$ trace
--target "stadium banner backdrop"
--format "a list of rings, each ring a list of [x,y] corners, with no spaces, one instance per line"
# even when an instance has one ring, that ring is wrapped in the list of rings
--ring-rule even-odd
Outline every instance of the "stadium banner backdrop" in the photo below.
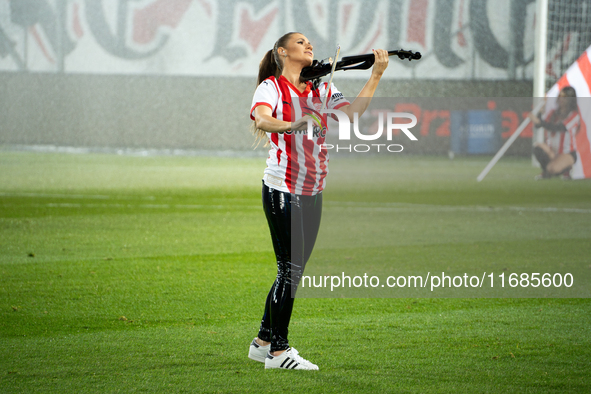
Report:
[[[578,179],[591,178],[591,100],[589,99],[591,96],[591,45],[579,58],[547,93],[546,112],[555,107],[556,103],[556,98],[562,89],[567,86],[572,86],[576,91],[578,99],[579,112],[581,117],[580,128],[575,137],[577,155],[577,159],[571,171],[571,178]]]
[[[317,59],[327,58],[333,54],[337,42],[342,46],[341,56],[370,53],[373,48],[419,50],[424,56],[420,62],[393,61],[390,67],[396,69],[384,78],[410,79],[483,80],[508,80],[510,66],[517,77],[526,80],[532,79],[535,18],[535,1],[487,0],[416,0],[280,1],[258,0],[241,1],[201,0],[9,0],[0,2],[0,71],[19,71],[100,74],[177,75],[208,76],[256,76],[259,61],[279,36],[288,31],[303,31],[313,44]],[[343,78],[366,78],[361,72],[344,73]]]

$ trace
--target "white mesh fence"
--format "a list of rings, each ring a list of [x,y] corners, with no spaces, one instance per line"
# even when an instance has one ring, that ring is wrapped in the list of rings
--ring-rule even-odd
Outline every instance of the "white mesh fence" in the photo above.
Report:
[[[547,57],[546,80],[546,90],[553,86],[556,82],[577,59],[591,44],[591,2],[588,0],[549,0],[548,5]]]

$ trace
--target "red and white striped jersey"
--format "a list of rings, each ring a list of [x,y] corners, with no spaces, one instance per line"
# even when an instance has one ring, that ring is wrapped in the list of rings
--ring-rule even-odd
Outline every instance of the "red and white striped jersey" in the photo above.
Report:
[[[557,97],[562,89],[567,86],[572,86],[576,90],[580,119],[580,127],[575,139],[576,145],[577,159],[574,164],[570,174],[573,179],[591,178],[591,98],[591,57],[591,45],[568,69],[567,71],[550,90],[547,94],[548,99],[547,103],[551,104],[551,98]]]
[[[322,147],[325,141],[325,133],[315,133],[313,137],[309,139],[306,130],[301,132],[267,133],[271,147],[263,179],[267,186],[280,191],[301,195],[314,195],[322,191],[325,185],[325,178],[328,172],[328,152]],[[262,82],[255,91],[251,108],[250,117],[254,121],[254,109],[260,105],[267,105],[273,112],[273,117],[280,120],[294,122],[302,117],[302,107],[309,106],[318,110],[321,102],[327,93],[327,83],[321,84],[317,90],[313,90],[312,83],[308,82],[305,92],[301,92],[283,76],[276,78],[272,76]],[[332,84],[328,92],[330,98],[327,103],[327,109],[338,109],[349,103]]]
[[[569,153],[576,150],[576,134],[580,126],[580,116],[578,111],[572,111],[561,121],[556,122],[557,112],[554,108],[543,115],[543,121],[553,124],[562,123],[566,129],[566,132],[552,131],[545,130],[545,142],[556,154]]]

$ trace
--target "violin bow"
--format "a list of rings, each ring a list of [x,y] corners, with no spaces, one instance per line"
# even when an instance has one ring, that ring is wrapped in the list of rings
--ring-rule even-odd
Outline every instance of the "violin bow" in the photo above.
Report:
[[[327,104],[330,89],[332,82],[333,77],[335,72],[340,52],[340,44],[337,44],[337,47],[334,60],[333,60],[329,81],[327,87],[325,96],[321,111],[325,109]]]

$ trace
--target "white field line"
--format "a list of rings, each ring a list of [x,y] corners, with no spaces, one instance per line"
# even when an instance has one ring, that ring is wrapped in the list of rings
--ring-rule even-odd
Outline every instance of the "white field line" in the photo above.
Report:
[[[507,211],[530,212],[559,213],[576,213],[591,214],[591,209],[571,208],[547,207],[524,207],[512,206],[500,207],[478,206],[457,206],[443,205],[423,204],[401,203],[374,203],[352,202],[325,202],[326,208],[339,208],[347,210],[362,211],[384,211],[382,212],[395,211],[401,212],[406,211],[413,211],[450,212],[464,211],[473,212],[503,212]]]
[[[508,211],[554,213],[568,213],[591,214],[591,209],[575,208],[543,207],[529,207],[507,206],[501,207],[479,206],[460,206],[425,204],[401,203],[378,203],[325,201],[325,209],[342,209],[352,211],[397,212],[411,211],[452,212],[462,211],[471,212],[504,212]],[[45,204],[32,204],[28,206],[58,208],[80,208],[84,207],[97,208],[123,208],[128,207],[160,209],[185,209],[189,210],[202,209],[226,209],[229,205],[182,204],[152,204],[88,203],[49,203]],[[0,196],[17,197],[33,197],[67,199],[87,199],[94,200],[125,199],[138,198],[130,196],[90,195],[80,194],[23,193],[22,193],[0,192]],[[235,208],[261,209],[261,205],[242,205]],[[153,196],[141,196],[140,199],[153,201],[157,198]]]
[[[100,199],[105,200],[113,197],[106,195],[95,195],[73,194],[61,194],[39,193],[20,193],[0,192],[0,196],[13,197],[30,197],[53,198],[58,198],[81,199]]]
[[[39,204],[35,203],[26,205],[30,207],[45,208],[43,207],[52,208],[132,208],[160,209],[163,210],[172,209],[189,210],[212,209],[222,210],[230,208],[251,209],[262,209],[258,206],[248,205],[239,206],[221,205],[214,205],[196,204],[192,205],[182,204],[130,204],[108,203],[99,204],[97,203],[55,203]],[[12,206],[12,204],[3,204],[4,207]]]
[[[145,200],[154,200],[157,199],[153,196],[122,196],[99,195],[79,194],[74,194],[40,193],[30,193],[18,192],[14,193],[10,192],[0,192],[0,196],[13,197],[31,197],[52,198],[75,199],[91,199],[95,200],[124,199],[128,199],[137,198]]]
[[[268,153],[265,151],[247,150],[243,151],[227,150],[209,150],[167,149],[129,148],[112,148],[90,147],[80,147],[47,145],[21,145],[17,144],[11,145],[4,145],[0,144],[0,151],[22,151],[42,153],[92,154],[113,154],[123,156],[148,157],[159,156],[192,156],[215,157],[236,157],[240,158],[257,157],[267,157]]]
[[[137,208],[160,209],[184,209],[188,210],[211,209],[226,209],[230,207],[226,205],[186,204],[124,204],[115,202],[109,203],[48,203],[42,204],[36,203],[26,204],[31,207],[66,208]],[[62,194],[40,193],[20,193],[0,192],[0,196],[15,197],[33,197],[63,199],[113,200],[117,200],[121,199],[126,200],[134,198],[153,201],[157,198],[153,196],[143,196],[139,197],[125,196],[94,195],[76,194]],[[249,209],[261,209],[261,206],[247,205],[239,206],[239,207]],[[15,204],[3,204],[4,208]]]

